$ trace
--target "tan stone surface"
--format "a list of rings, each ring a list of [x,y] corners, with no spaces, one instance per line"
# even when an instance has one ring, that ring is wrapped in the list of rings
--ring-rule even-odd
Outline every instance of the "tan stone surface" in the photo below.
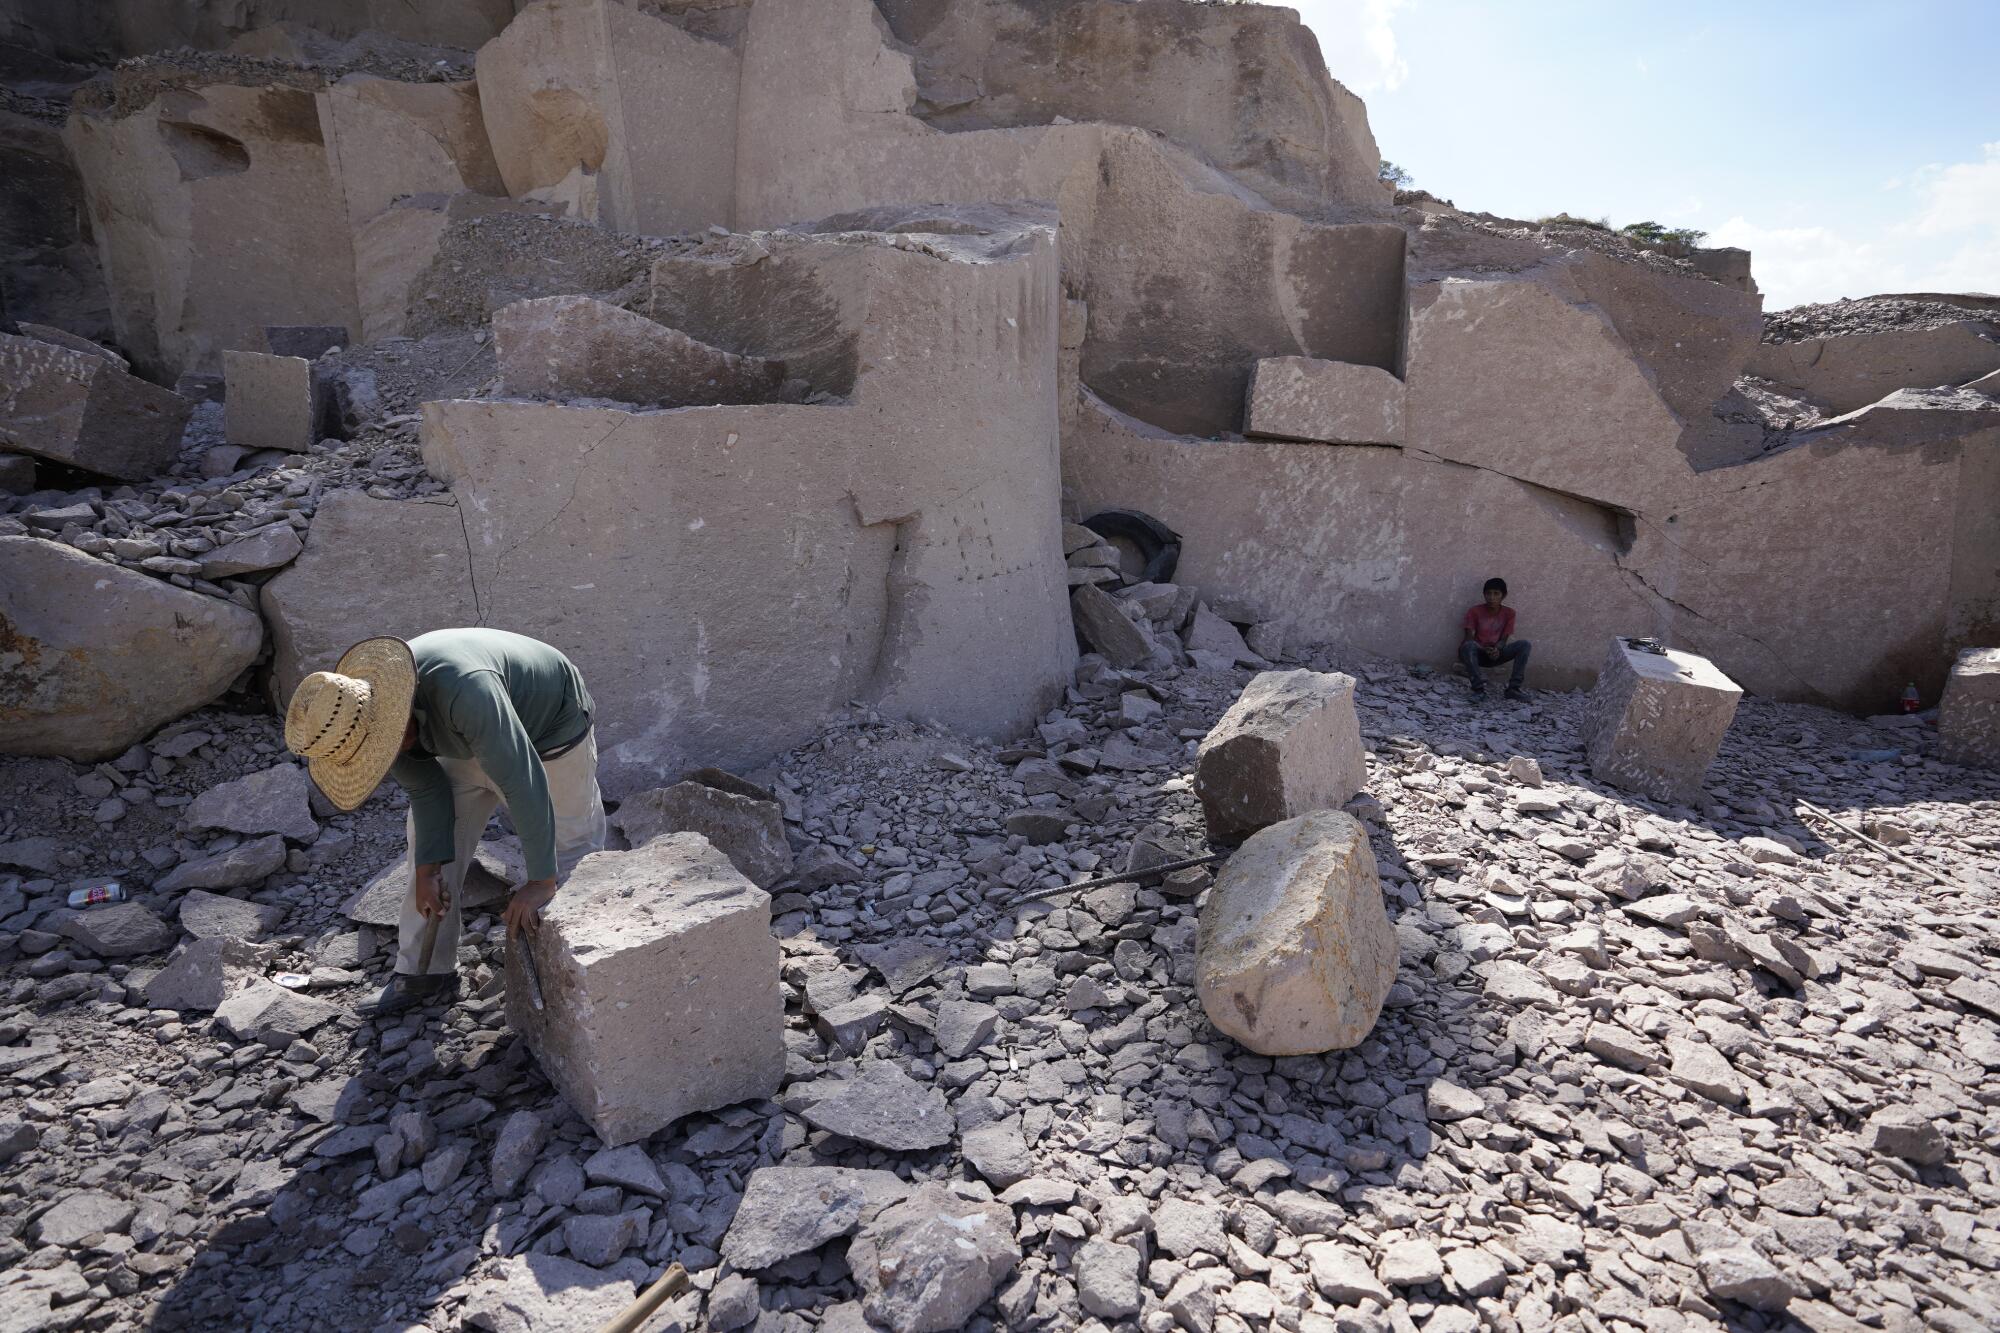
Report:
[[[785,362],[724,351],[641,315],[586,296],[558,296],[515,302],[494,313],[493,328],[504,394],[547,399],[598,398],[644,406],[679,406],[797,401],[804,395],[802,381],[787,393]]]
[[[600,852],[584,858],[547,909],[526,945],[535,955],[545,1007],[538,1011],[528,1003],[528,984],[511,947],[507,967],[507,1017],[562,1095],[609,1147],[638,1141],[690,1114],[776,1094],[784,1072],[784,1010],[779,978],[780,950],[770,931],[770,899],[699,834],[673,834],[630,852]]]
[[[476,82],[405,83],[369,74],[350,74],[318,93],[318,110],[330,167],[343,197],[349,229],[355,232],[404,195],[469,191],[496,195],[506,192],[482,120]]]
[[[70,120],[65,137],[81,172],[112,299],[112,316],[119,343],[143,371],[169,376],[190,370],[217,371],[224,348],[256,347],[266,325],[339,325],[358,332],[353,255],[342,192],[329,164],[314,93],[298,89],[217,84],[195,90],[164,90],[131,115],[79,111]]]
[[[1389,201],[1377,178],[1378,151],[1360,100],[1328,75],[1314,36],[1291,10],[1260,5],[1236,7],[1114,0],[1088,0],[1026,12],[1017,0],[965,0],[942,6],[920,0],[884,0],[880,7],[891,30],[914,51],[915,109],[931,125],[955,131],[1052,123],[1055,117],[1129,125],[1158,132],[1232,174],[1273,200],[1306,212],[1339,205],[1380,211]]]
[[[1617,632],[1653,632],[1662,623],[1656,600],[1617,567],[1618,526],[1596,507],[1486,471],[1427,460],[1407,450],[1326,448],[1284,443],[1207,441],[1152,430],[1090,399],[1064,446],[1064,473],[1082,512],[1126,506],[1153,514],[1184,537],[1177,581],[1206,597],[1230,596],[1273,610],[1291,642],[1335,640],[1401,660],[1453,663],[1461,616],[1489,574],[1504,572],[1517,591],[1521,636],[1536,643],[1531,683],[1555,689],[1588,684],[1601,664],[1604,640]]]
[[[300,680],[311,671],[329,669],[346,649],[362,639],[383,634],[409,638],[436,628],[481,623],[469,571],[464,532],[457,509],[449,504],[374,499],[359,492],[341,491],[327,494],[316,514],[301,555],[260,590],[260,603],[272,636],[271,692],[274,705],[281,712]]]
[[[1940,707],[1938,721],[1939,757],[1949,762],[2000,770],[2000,648],[1968,649],[1956,658]]]
[[[1296,670],[1263,672],[1256,676],[1200,743],[1194,781],[1211,837],[1230,841],[1310,811],[1337,808],[1365,787],[1368,774],[1354,704],[1355,679],[1343,674]]]
[[[411,286],[435,257],[449,220],[441,200],[434,205],[407,199],[360,224],[353,236],[356,271],[356,296],[364,343],[406,334]]]
[[[59,343],[0,332],[0,447],[125,480],[142,480],[169,469],[179,451],[184,427],[194,404],[180,396],[127,373],[119,360],[100,348],[79,349],[70,339]]]
[[[549,640],[578,660],[599,704],[604,785],[613,794],[654,786],[697,765],[753,766],[802,739],[853,698],[987,735],[1026,725],[1058,696],[1073,659],[1061,549],[1053,387],[1057,303],[1052,236],[1041,213],[994,210],[957,215],[964,232],[831,239],[777,234],[715,242],[709,253],[663,266],[655,285],[691,291],[712,280],[714,301],[686,300],[687,311],[720,310],[747,337],[767,311],[773,338],[820,337],[827,371],[862,366],[848,404],[724,406],[653,412],[507,402],[446,402],[425,408],[424,458],[461,500],[483,617]],[[734,274],[776,274],[785,281],[747,305]],[[731,329],[685,326],[704,340],[727,346]],[[791,318],[806,307],[821,312],[801,326]]]
[[[1218,1029],[1260,1055],[1302,1055],[1355,1047],[1370,1033],[1398,968],[1399,942],[1384,907],[1373,854],[1365,831],[1355,819],[1336,811],[1320,811],[1278,823],[1252,836],[1224,865],[1202,910],[1196,944],[1196,990],[1206,1014]]]
[[[178,588],[160,579],[87,556],[63,544],[29,537],[0,536],[0,754],[59,755],[82,762],[112,758],[166,723],[213,700],[255,659],[263,644],[263,628],[255,614],[227,601]]]
[[[276,449],[294,452],[308,451],[317,439],[318,400],[311,362],[305,358],[273,355],[232,349],[223,353],[225,392],[225,434],[228,442],[249,449]]]
[[[1689,805],[1701,801],[1704,775],[1715,757],[1743,690],[1705,658],[1675,649],[1656,654],[1615,638],[1586,708],[1581,736],[1593,776],[1612,785],[1663,801]]]
[[[1903,329],[1758,345],[1747,362],[1748,372],[1771,380],[1833,414],[1844,414],[1875,402],[1895,390],[1963,384],[2000,369],[2000,324],[1982,320],[1968,320],[1930,329]]]
[[[1245,410],[1244,431],[1249,436],[1332,443],[1401,444],[1404,440],[1404,385],[1395,375],[1378,367],[1300,357],[1260,359],[1253,371]]]
[[[595,216],[616,229],[666,235],[731,223],[734,212],[738,59],[733,50],[615,0],[544,0],[526,7],[500,37],[480,49],[477,68],[486,125],[507,191],[517,197],[562,191],[578,169],[594,178]]]

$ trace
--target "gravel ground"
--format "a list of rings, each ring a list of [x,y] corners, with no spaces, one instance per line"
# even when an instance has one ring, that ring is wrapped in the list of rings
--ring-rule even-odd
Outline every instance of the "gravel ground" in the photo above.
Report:
[[[1021,906],[1019,894],[1118,868],[1138,835],[1190,853],[1204,846],[1188,777],[1193,743],[1249,679],[1245,671],[1121,675],[1088,658],[1069,702],[1032,745],[1004,748],[859,713],[766,771],[811,878],[774,901],[785,957],[787,1075],[778,1099],[689,1118],[635,1148],[607,1154],[504,1029],[491,912],[469,921],[458,1004],[389,1022],[352,1012],[388,963],[380,933],[345,920],[341,906],[400,851],[393,795],[292,838],[283,871],[229,894],[283,914],[257,930],[257,971],[313,974],[298,1009],[261,1027],[146,1006],[141,990],[195,911],[155,878],[240,838],[183,828],[189,796],[283,761],[272,718],[210,708],[109,765],[0,760],[0,857],[41,836],[48,868],[0,876],[0,1076],[5,1082],[0,1305],[9,1327],[536,1328],[596,1319],[674,1259],[695,1275],[669,1316],[686,1327],[859,1328],[857,1267],[916,1245],[883,1219],[942,1208],[1004,1217],[976,1272],[945,1270],[915,1309],[949,1327],[1356,1330],[1982,1329],[2000,1289],[2000,986],[1995,986],[2000,778],[1931,761],[1929,725],[1745,700],[1697,811],[1636,802],[1590,780],[1575,740],[1581,695],[1474,706],[1456,683],[1317,647],[1306,662],[1355,672],[1371,783],[1351,807],[1369,829],[1402,948],[1401,973],[1373,1034],[1353,1052],[1274,1060],[1247,1054],[1209,1027],[1190,988],[1203,872]],[[951,1112],[944,1146],[895,1152],[814,1126],[815,1109],[842,1077],[894,1072]],[[843,1231],[772,1220],[744,1191],[788,1188],[802,1166],[886,1170],[871,1188],[955,1181]],[[101,959],[83,941],[125,946],[57,910],[67,887],[119,875],[165,926],[141,953]],[[1801,797],[1901,845],[1949,888],[1800,818]]]

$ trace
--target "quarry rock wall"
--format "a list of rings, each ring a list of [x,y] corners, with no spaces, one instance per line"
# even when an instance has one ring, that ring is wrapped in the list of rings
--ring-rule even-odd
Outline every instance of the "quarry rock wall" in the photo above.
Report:
[[[1152,0],[734,0],[728,3],[514,0],[390,14],[375,0],[266,4],[118,7],[94,37],[49,20],[38,51],[208,49],[134,61],[83,86],[62,129],[15,126],[6,142],[81,211],[73,226],[16,226],[5,261],[33,310],[67,331],[107,337],[147,377],[213,376],[227,351],[271,351],[267,328],[305,325],[424,364],[426,339],[462,339],[494,374],[418,393],[424,464],[449,496],[327,495],[292,567],[242,593],[269,621],[273,701],[357,637],[462,620],[540,633],[591,664],[613,790],[783,750],[851,698],[989,733],[1024,725],[1056,695],[1073,654],[1059,516],[1136,507],[1181,534],[1181,582],[1285,631],[1442,666],[1487,575],[1509,578],[1539,684],[1588,684],[1611,634],[1650,633],[1702,654],[1754,692],[1874,709],[1908,681],[1934,688],[1956,650],[2000,636],[2000,504],[1990,309],[1889,330],[1849,323],[1771,337],[1741,252],[1679,260],[1596,233],[1393,203],[1361,102],[1327,75],[1314,38],[1288,10]],[[372,558],[412,591],[396,614],[379,611],[342,576]],[[346,432],[370,429],[371,382],[343,381],[328,399]]]

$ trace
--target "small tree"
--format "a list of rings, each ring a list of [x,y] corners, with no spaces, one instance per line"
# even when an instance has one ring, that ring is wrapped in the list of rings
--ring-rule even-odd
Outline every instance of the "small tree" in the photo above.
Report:
[[[1399,189],[1406,189],[1412,187],[1413,179],[1403,168],[1387,159],[1381,159],[1378,168],[1378,179]]]

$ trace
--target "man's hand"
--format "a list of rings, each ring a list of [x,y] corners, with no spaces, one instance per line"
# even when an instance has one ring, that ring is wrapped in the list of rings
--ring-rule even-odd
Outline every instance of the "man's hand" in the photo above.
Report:
[[[503,912],[509,938],[515,938],[538,923],[541,910],[554,896],[557,890],[556,882],[553,878],[527,882],[512,894]]]
[[[416,866],[414,878],[415,906],[426,919],[437,919],[444,916],[449,900],[442,882],[441,864],[428,864]]]

